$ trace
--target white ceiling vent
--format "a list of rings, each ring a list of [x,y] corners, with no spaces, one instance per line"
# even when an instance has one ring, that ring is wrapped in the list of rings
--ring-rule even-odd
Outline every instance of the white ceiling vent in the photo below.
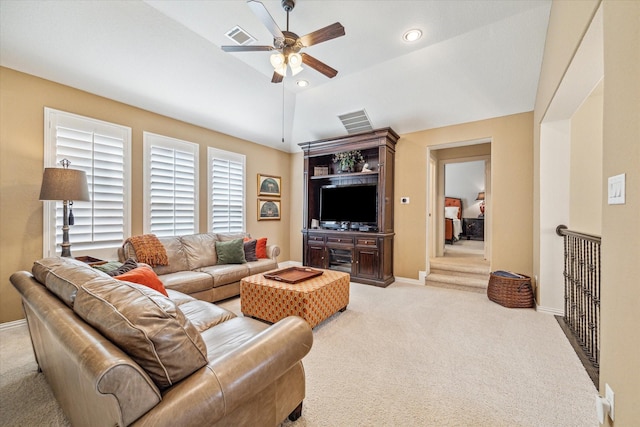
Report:
[[[225,34],[227,37],[236,43],[241,46],[248,45],[256,41],[257,40],[239,26],[235,26]]]
[[[353,112],[344,114],[338,116],[344,126],[349,134],[351,134],[373,130],[372,125],[367,115],[365,109]]]

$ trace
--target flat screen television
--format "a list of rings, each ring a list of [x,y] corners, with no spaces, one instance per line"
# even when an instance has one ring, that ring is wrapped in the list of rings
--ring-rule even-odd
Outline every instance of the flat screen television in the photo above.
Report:
[[[377,207],[378,203],[377,196],[377,184],[360,184],[356,185],[336,186],[332,185],[320,187],[320,221],[323,226],[329,226],[336,223],[348,221],[348,222],[375,226],[377,223]]]

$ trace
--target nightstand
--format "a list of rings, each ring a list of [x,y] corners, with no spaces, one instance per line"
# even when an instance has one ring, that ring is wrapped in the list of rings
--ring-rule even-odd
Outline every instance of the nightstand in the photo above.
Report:
[[[484,240],[484,218],[463,218],[463,228],[464,234],[468,240]]]

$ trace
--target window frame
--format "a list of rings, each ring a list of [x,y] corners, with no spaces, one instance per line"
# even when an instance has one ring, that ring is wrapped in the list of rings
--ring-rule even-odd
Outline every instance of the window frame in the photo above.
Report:
[[[207,212],[208,216],[208,232],[228,232],[221,230],[214,230],[213,203],[213,160],[217,158],[227,161],[240,163],[242,167],[242,226],[242,230],[235,230],[231,232],[246,232],[247,203],[246,202],[246,188],[247,184],[246,155],[213,147],[208,147],[207,152],[207,196],[208,208]]]
[[[151,150],[153,146],[161,147],[166,149],[190,152],[194,157],[194,221],[193,234],[200,232],[199,231],[199,144],[145,131],[143,133],[143,233],[151,233]]]
[[[123,190],[122,227],[123,239],[131,235],[131,151],[132,131],[130,127],[68,112],[44,106],[44,157],[43,162],[45,168],[60,167],[57,157],[58,151],[56,125],[62,122],[78,121],[87,127],[78,129],[86,132],[90,129],[108,129],[114,132],[108,136],[118,133],[118,137],[122,137],[123,146],[122,156],[123,178]],[[62,201],[43,201],[43,257],[57,256],[59,253],[56,241],[58,230],[56,226],[56,212],[58,204],[62,205]],[[121,245],[121,241],[117,244],[91,243],[83,245],[89,246],[81,249],[75,248],[72,235],[70,241],[73,256],[88,255],[102,259],[117,259],[117,250]],[[74,168],[73,163],[70,168]]]

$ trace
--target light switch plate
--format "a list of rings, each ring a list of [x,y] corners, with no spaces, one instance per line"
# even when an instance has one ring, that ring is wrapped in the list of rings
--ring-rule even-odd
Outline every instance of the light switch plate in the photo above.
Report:
[[[625,204],[625,180],[626,174],[622,174],[614,176],[608,178],[608,205],[621,204]]]

